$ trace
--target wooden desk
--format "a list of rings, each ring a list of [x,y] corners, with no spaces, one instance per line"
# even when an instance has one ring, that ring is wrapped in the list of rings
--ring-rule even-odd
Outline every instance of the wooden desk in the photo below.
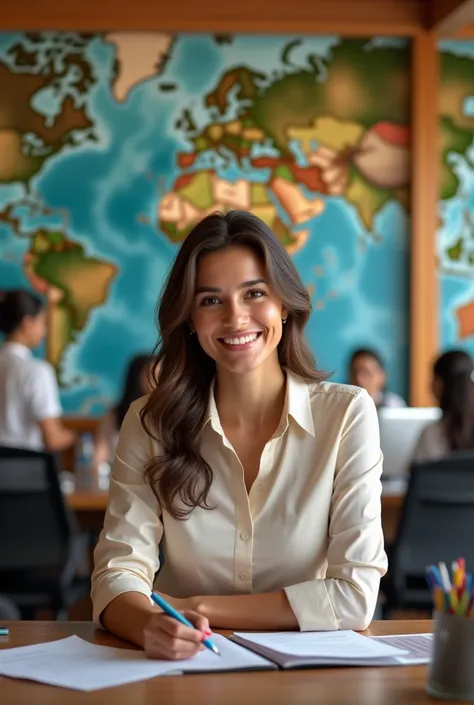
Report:
[[[83,433],[90,433],[95,437],[101,420],[100,417],[82,417],[64,416],[62,420],[65,426],[79,435]],[[61,468],[74,473],[76,446],[75,445],[61,452]]]
[[[382,526],[386,544],[394,541],[397,531],[405,495],[386,495],[382,497]]]
[[[108,495],[107,491],[93,490],[89,491],[85,490],[81,491],[79,490],[65,496],[69,508],[76,512],[93,513],[101,513],[102,519],[107,506]]]
[[[107,504],[107,492],[92,489],[92,490],[75,491],[67,496],[67,502],[70,508],[75,511],[86,512],[105,512]],[[396,523],[403,505],[404,495],[390,495],[382,497],[382,514],[383,521],[391,531],[396,528]]]
[[[432,702],[425,693],[427,666],[415,667],[341,668],[267,672],[208,674],[160,677],[120,687],[86,693],[0,677],[0,700],[3,705],[64,705],[66,701],[70,705],[112,705],[189,705],[194,703],[206,705],[379,705],[386,703],[393,705],[418,705]],[[0,648],[18,646],[48,641],[75,634],[94,643],[130,648],[130,645],[94,628],[91,622],[9,622],[10,634],[7,641],[0,640]],[[374,635],[431,631],[431,621],[387,621],[373,623],[368,633]]]
[[[95,490],[89,491],[77,491],[67,495],[67,502],[69,507],[77,513],[78,519],[80,524],[84,529],[94,527],[102,527],[104,515],[106,509],[108,496],[107,492]],[[403,495],[382,496],[382,523],[384,535],[386,543],[391,543],[395,538],[404,498]]]

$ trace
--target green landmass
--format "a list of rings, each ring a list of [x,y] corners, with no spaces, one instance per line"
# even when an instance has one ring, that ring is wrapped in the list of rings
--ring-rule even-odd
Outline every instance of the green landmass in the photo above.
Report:
[[[361,176],[359,172],[353,169],[348,187],[345,194],[346,200],[355,206],[366,229],[370,232],[372,231],[374,216],[381,210],[385,204],[394,198],[394,192],[390,190],[386,190],[373,187]]]
[[[441,153],[441,200],[452,198],[457,192],[459,185],[459,178],[451,166],[449,160],[450,154],[454,153],[464,156],[467,150],[473,141],[474,133],[463,128],[456,127],[453,117],[441,116],[439,122]],[[474,61],[473,63],[473,72],[474,70]]]
[[[441,137],[440,145],[441,153],[441,199],[448,199],[456,195],[459,184],[459,180],[448,160],[450,152],[464,156],[468,147],[474,142],[474,117],[465,114],[465,100],[474,95],[474,60],[470,57],[456,55],[448,51],[441,51],[439,56],[440,70],[440,77],[438,97]]]
[[[295,139],[299,141],[300,147],[305,154],[309,153],[313,149],[311,144],[315,142],[324,146],[340,152],[344,152],[358,144],[364,132],[363,126],[351,121],[343,121],[335,119],[329,116],[321,116],[314,119],[310,125],[303,127],[295,127],[292,125],[287,126],[287,138],[291,140]]]
[[[460,56],[448,51],[441,51],[439,56],[440,78],[440,85],[438,97],[440,116],[450,116],[456,126],[474,133],[474,117],[464,113],[464,99],[474,95],[474,59],[469,56]]]
[[[285,248],[287,248],[294,244],[295,240],[290,231],[287,225],[276,215],[271,228],[274,235],[278,238]]]
[[[279,164],[274,170],[275,177],[279,177],[284,179],[287,181],[294,183],[295,179],[292,171],[287,165],[283,164]]]
[[[227,99],[230,91],[236,86],[238,87],[236,97],[238,101],[255,100],[259,91],[258,81],[266,79],[266,75],[260,72],[252,70],[244,66],[239,66],[233,68],[225,73],[220,79],[216,89],[208,94],[205,98],[205,103],[208,108],[215,107],[220,114],[224,114],[228,106]]]
[[[189,226],[181,230],[177,228],[176,224],[164,220],[160,220],[159,225],[160,230],[169,238],[171,242],[175,244],[179,244],[184,241],[194,225],[189,225]]]
[[[180,187],[177,191],[182,198],[187,200],[200,210],[204,210],[212,206],[213,201],[212,184],[210,173],[207,171],[198,171],[192,175],[191,180],[184,186]]]
[[[253,206],[265,206],[271,203],[268,193],[267,185],[260,183],[250,183],[250,200]]]
[[[453,261],[458,261],[461,259],[463,252],[463,239],[459,238],[452,246],[446,248],[446,253],[449,259]]]
[[[107,299],[110,285],[117,273],[117,269],[113,264],[86,255],[83,246],[70,240],[62,232],[41,230],[32,235],[28,263],[34,276],[39,278],[60,293],[59,299],[49,304],[51,328],[48,334],[48,359],[59,369],[61,358],[67,345],[74,341],[78,333],[86,326],[89,315],[95,307],[105,304]]]

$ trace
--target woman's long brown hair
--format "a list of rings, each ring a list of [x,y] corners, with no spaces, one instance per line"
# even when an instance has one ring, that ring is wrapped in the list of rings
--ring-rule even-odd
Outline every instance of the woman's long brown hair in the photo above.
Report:
[[[146,465],[145,474],[163,508],[176,519],[186,519],[196,506],[210,509],[207,499],[213,479],[213,470],[200,454],[201,434],[208,406],[211,383],[216,373],[216,363],[201,348],[196,335],[190,335],[189,323],[195,294],[195,284],[198,261],[205,254],[233,246],[244,246],[252,249],[264,263],[269,284],[289,312],[278,349],[280,365],[310,382],[320,382],[326,376],[316,370],[314,359],[305,341],[303,331],[311,311],[310,297],[285,249],[266,224],[252,214],[242,211],[232,211],[225,214],[216,213],[208,216],[195,226],[181,246],[164,286],[158,308],[157,323],[161,335],[156,348],[157,355],[153,373],[158,383],[141,412],[141,422],[148,434],[158,441],[160,453]]]

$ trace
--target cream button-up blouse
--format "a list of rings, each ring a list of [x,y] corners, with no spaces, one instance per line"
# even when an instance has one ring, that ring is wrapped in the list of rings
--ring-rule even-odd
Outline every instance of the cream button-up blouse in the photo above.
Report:
[[[207,502],[213,509],[195,508],[187,521],[176,520],[161,508],[150,486],[144,481],[143,470],[149,459],[158,453],[158,444],[142,429],[139,414],[145,399],[133,403],[123,423],[111,477],[109,502],[103,529],[96,549],[92,586],[95,621],[115,597],[129,590],[150,595],[152,588],[176,597],[270,592],[284,589],[302,630],[361,629],[372,620],[381,578],[387,567],[381,523],[381,476],[382,466],[377,415],[373,401],[363,389],[331,383],[308,384],[301,378],[288,372],[285,409],[279,427],[264,449],[257,478],[248,494],[240,461],[223,431],[211,388],[207,419],[202,433],[201,452],[215,474]],[[160,570],[159,547],[164,553],[164,563]]]

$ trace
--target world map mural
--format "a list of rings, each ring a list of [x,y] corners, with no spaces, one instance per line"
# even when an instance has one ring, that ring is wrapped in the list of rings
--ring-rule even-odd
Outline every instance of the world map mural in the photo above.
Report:
[[[438,233],[437,238],[438,277],[440,285],[440,343],[442,349],[460,346],[474,356],[474,124],[474,42],[447,41],[440,44],[440,88],[439,101],[441,165],[441,174]]]
[[[119,395],[126,364],[133,354],[152,349],[156,338],[154,310],[163,281],[180,244],[197,221],[214,210],[248,209],[264,220],[288,250],[311,296],[314,311],[306,332],[319,366],[345,382],[348,355],[355,346],[374,346],[387,362],[391,389],[407,396],[410,151],[410,48],[408,42],[389,38],[346,39],[325,37],[141,33],[44,33],[0,34],[0,289],[24,285],[42,294],[47,302],[50,333],[41,352],[56,368],[66,413],[99,414]],[[474,126],[461,101],[473,94],[474,56],[458,56],[448,47],[442,49],[444,79],[441,93],[443,150],[442,228],[438,253],[440,268],[461,267],[471,272],[474,252],[451,237],[452,203],[464,183],[459,164],[468,164]],[[458,307],[472,297],[464,275],[453,274],[457,287],[443,312],[445,337],[458,335]]]

